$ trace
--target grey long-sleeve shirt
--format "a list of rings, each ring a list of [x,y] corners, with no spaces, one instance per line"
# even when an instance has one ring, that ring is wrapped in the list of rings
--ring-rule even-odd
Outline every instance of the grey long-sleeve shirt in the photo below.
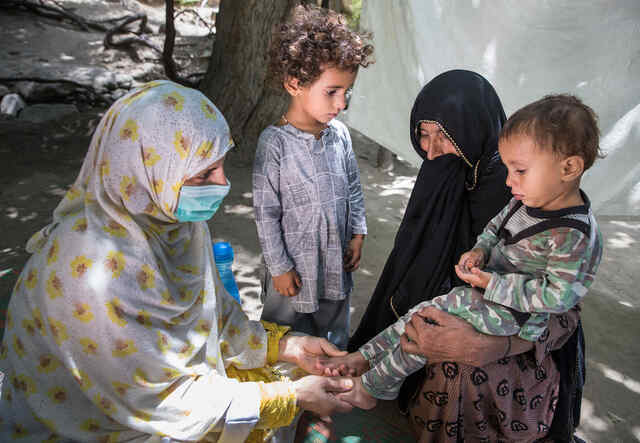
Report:
[[[319,139],[290,125],[266,127],[259,138],[253,173],[253,201],[259,239],[269,275],[280,275],[294,268],[302,278],[302,290],[290,300],[297,312],[316,312],[319,298],[338,300],[344,299],[353,287],[351,273],[343,271],[343,256],[352,234],[366,234],[365,208],[359,172],[349,133],[345,125],[337,120],[332,120]],[[266,286],[267,296],[277,293],[268,278]]]

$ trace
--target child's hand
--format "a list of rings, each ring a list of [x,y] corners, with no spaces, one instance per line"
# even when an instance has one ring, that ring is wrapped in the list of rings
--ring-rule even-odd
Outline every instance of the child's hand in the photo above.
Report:
[[[485,262],[484,252],[480,249],[476,248],[466,252],[461,256],[458,265],[465,273],[470,273],[472,268],[476,268],[483,269]]]
[[[464,270],[460,265],[455,265],[455,270],[457,275],[460,279],[474,287],[486,288],[491,278],[491,273],[486,272],[481,270],[477,267],[473,267],[468,271]]]
[[[284,296],[295,296],[298,292],[302,285],[300,277],[295,269],[291,269],[291,270],[285,273],[278,276],[273,276],[273,285],[277,292]]]
[[[347,249],[343,258],[343,262],[344,270],[348,272],[352,272],[356,270],[359,266],[361,255],[362,247],[364,239],[364,235],[360,234],[354,234],[348,245]]]
[[[353,388],[347,392],[340,392],[335,394],[338,399],[346,402],[356,407],[367,410],[375,407],[377,403],[377,399],[369,394],[363,386],[360,376],[353,378]]]
[[[344,356],[337,356],[325,359],[323,362],[325,368],[324,373],[325,376],[359,376],[370,369],[369,363],[360,352],[357,351]]]

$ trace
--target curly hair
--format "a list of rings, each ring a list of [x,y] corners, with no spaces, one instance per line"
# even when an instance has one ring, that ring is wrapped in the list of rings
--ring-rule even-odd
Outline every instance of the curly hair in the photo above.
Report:
[[[356,71],[360,66],[365,67],[373,63],[373,45],[367,42],[371,39],[371,33],[359,32],[349,29],[343,16],[333,11],[309,5],[300,5],[293,9],[288,21],[275,26],[269,51],[269,76],[274,85],[281,87],[287,77],[297,78],[301,86],[306,86],[314,82],[327,66],[345,70]]]
[[[525,135],[531,137],[537,146],[550,149],[556,154],[562,156],[579,156],[583,158],[585,170],[589,169],[597,158],[603,158],[599,143],[600,132],[598,126],[597,116],[591,107],[587,106],[578,97],[568,94],[559,94],[547,96],[523,107],[510,116],[503,128],[500,135],[500,139],[506,139],[516,135]]]

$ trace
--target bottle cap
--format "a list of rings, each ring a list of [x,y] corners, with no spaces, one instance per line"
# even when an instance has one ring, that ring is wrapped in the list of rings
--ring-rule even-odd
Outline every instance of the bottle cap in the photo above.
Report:
[[[234,256],[233,249],[231,245],[227,242],[218,242],[213,244],[214,255],[215,261],[233,260]]]

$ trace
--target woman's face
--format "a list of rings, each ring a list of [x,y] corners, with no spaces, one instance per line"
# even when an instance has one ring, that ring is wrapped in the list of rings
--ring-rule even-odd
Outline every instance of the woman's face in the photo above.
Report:
[[[453,144],[436,123],[428,122],[420,122],[419,131],[418,135],[421,149],[425,152],[428,160],[432,160],[440,156],[447,154],[452,154],[459,156]]]
[[[224,161],[224,156],[199,173],[185,180],[184,185],[193,186],[216,185],[224,185],[228,184],[224,171],[223,165]]]

